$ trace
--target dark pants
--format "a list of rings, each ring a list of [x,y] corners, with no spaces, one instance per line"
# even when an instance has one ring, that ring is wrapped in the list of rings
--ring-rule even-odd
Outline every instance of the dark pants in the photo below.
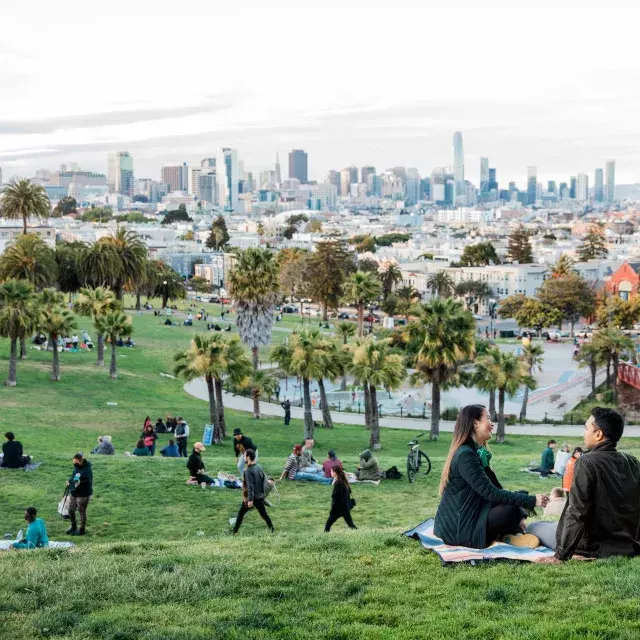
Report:
[[[289,426],[291,417],[291,413],[289,412],[285,412],[284,420],[284,424],[285,426]]]
[[[273,531],[274,529],[272,522],[265,508],[265,500],[263,498],[253,500],[253,504],[256,509],[269,528]],[[233,532],[237,533],[241,525],[245,515],[251,509],[243,502],[238,512]]]
[[[2,463],[0,466],[7,468],[21,468],[29,464],[31,460],[31,456],[24,455],[19,458],[16,464],[6,464],[7,461],[4,457]]]
[[[147,450],[148,449],[151,456],[154,456],[155,454],[155,448],[156,446],[154,441],[154,444],[150,446],[147,446]]]
[[[188,457],[187,450],[187,438],[179,438],[181,439],[177,439],[177,442],[179,454],[180,457]]]
[[[499,505],[491,508],[487,517],[486,530],[486,541],[487,547],[502,536],[508,534],[517,534],[520,530],[520,523],[523,517],[520,507],[512,505]]]
[[[80,526],[81,530],[84,530],[86,525],[86,515],[88,504],[90,500],[90,496],[84,497],[76,497],[70,496],[69,503],[69,515],[73,529],[77,528],[76,515],[76,511],[78,511],[80,515]]]
[[[212,478],[205,474],[198,474],[196,477],[192,476],[190,477],[194,479],[199,483],[200,483],[204,482],[209,485],[213,483],[214,481]]]
[[[354,523],[351,516],[350,511],[331,511],[328,519],[325,525],[325,532],[329,532],[333,524],[342,516],[349,528],[353,529],[357,528]]]

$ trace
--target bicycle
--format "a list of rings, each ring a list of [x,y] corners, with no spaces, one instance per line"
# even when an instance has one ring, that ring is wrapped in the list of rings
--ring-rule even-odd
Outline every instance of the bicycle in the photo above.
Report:
[[[410,450],[407,457],[407,475],[410,483],[413,483],[417,474],[420,470],[420,467],[424,464],[426,467],[425,475],[429,474],[432,465],[428,455],[419,448],[418,438],[424,436],[424,433],[417,435],[415,440],[408,443]]]

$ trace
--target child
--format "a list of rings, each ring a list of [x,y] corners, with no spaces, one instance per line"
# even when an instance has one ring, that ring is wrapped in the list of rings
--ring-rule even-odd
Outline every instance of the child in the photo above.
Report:
[[[551,490],[549,501],[543,512],[546,515],[561,516],[567,501],[565,494],[562,488],[556,487]]]

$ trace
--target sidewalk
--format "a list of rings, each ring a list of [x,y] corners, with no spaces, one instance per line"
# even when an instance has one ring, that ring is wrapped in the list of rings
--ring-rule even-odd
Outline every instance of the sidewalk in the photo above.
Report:
[[[512,435],[553,436],[574,437],[583,435],[583,426],[559,425],[515,425],[506,427],[506,433]],[[380,426],[384,428],[429,431],[430,425],[429,419],[425,420],[393,417],[380,418]],[[252,413],[253,408],[253,400],[242,396],[238,396],[223,392],[224,404],[226,408]],[[205,381],[201,379],[190,382],[184,385],[184,390],[191,395],[204,401],[208,401],[208,394]],[[332,411],[333,420],[338,423],[364,426],[364,415]],[[283,418],[283,411],[279,405],[261,402],[260,407],[262,415]],[[640,437],[640,426],[625,427],[625,437]],[[440,420],[440,432],[453,432],[454,422]],[[292,418],[303,419],[304,410],[299,407],[292,407],[291,412]],[[321,410],[312,411],[313,419],[318,422],[322,421]]]

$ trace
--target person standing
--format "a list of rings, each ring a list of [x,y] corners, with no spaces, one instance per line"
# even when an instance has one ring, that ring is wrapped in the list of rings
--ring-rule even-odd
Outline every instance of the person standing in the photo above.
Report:
[[[85,535],[87,507],[93,493],[93,476],[91,463],[84,456],[83,452],[78,452],[73,457],[74,470],[66,484],[70,488],[69,515],[71,522],[71,527],[65,532],[69,535]],[[77,528],[76,511],[80,512],[80,529]]]
[[[278,384],[277,382],[274,390],[276,397],[276,401],[280,403],[279,399],[281,390],[279,383]]]
[[[256,464],[256,453],[251,449],[246,449],[243,455],[245,462],[243,477],[243,501],[238,512],[233,531],[233,535],[237,534],[246,513],[254,506],[271,531],[274,532],[274,526],[266,510],[265,503],[265,487],[267,480],[263,470],[260,466]]]
[[[330,512],[324,531],[329,532],[332,526],[340,517],[344,518],[345,522],[351,530],[357,528],[354,523],[351,516],[351,510],[354,505],[351,495],[351,489],[347,478],[341,466],[337,464],[331,468],[331,475],[333,479],[333,487]]]
[[[153,456],[155,455],[156,441],[158,438],[154,427],[149,420],[149,422],[144,428],[141,437],[143,439],[144,445],[149,451],[149,455]]]
[[[234,442],[234,451],[236,458],[237,467],[241,478],[243,477],[245,462],[244,452],[251,449],[254,453],[254,457],[257,462],[258,458],[258,451],[251,438],[244,436],[240,428],[235,428],[233,432]]]
[[[79,339],[77,335],[75,334],[74,334],[71,339],[72,345],[74,351],[78,351],[78,347]]]
[[[24,540],[11,544],[9,548],[18,549],[31,549],[49,546],[49,542],[45,524],[43,520],[37,517],[37,508],[30,506],[25,511],[24,518],[28,525],[26,535]]]
[[[289,426],[291,418],[291,403],[289,399],[285,399],[281,404],[282,408],[283,408],[285,413],[284,416],[284,426]]]
[[[188,457],[187,453],[189,430],[189,425],[185,422],[181,416],[178,416],[176,420],[175,433],[175,439],[177,440],[178,448],[180,453],[180,457]]]

